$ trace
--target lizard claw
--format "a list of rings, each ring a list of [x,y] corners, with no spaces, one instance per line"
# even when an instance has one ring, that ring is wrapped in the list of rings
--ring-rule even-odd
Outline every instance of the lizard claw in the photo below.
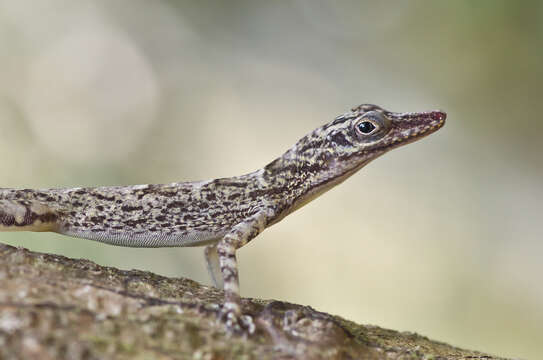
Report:
[[[229,332],[240,334],[241,333],[254,334],[256,327],[252,318],[250,315],[244,315],[238,310],[230,308],[224,308],[221,312],[220,317],[221,321],[224,321]]]

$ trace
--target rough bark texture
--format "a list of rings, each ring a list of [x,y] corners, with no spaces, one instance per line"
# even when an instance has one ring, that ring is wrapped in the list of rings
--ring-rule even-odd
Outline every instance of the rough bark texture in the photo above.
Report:
[[[252,315],[257,325],[257,332],[251,336],[229,334],[216,315],[222,300],[222,292],[186,279],[173,279],[141,271],[124,271],[97,265],[93,262],[39,253],[0,244],[0,359],[338,359],[500,359],[482,353],[459,349],[413,333],[402,333],[373,326],[359,325],[341,318],[316,311],[309,307],[282,302],[244,299],[244,312]]]

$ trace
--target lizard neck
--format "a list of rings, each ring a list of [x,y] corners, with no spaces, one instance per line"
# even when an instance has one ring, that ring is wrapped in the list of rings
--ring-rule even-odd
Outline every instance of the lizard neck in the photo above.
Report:
[[[335,159],[327,151],[322,151],[308,155],[298,153],[294,147],[256,173],[262,179],[261,183],[265,184],[267,196],[276,204],[280,204],[278,215],[273,223],[277,222],[287,215],[300,208],[341,182],[353,174],[368,162],[360,163],[356,168],[348,169],[341,169]]]

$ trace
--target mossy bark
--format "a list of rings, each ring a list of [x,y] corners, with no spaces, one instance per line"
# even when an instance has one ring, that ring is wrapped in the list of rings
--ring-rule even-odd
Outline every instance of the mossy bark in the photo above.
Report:
[[[276,301],[244,299],[243,310],[255,319],[257,330],[252,336],[229,334],[223,324],[216,319],[222,299],[222,292],[187,279],[173,279],[141,271],[123,271],[108,267],[103,267],[89,261],[39,253],[0,244],[0,359],[7,359],[445,359],[499,359],[478,352],[459,349],[413,333],[403,333],[372,326],[359,325],[341,318],[316,311],[309,307]]]

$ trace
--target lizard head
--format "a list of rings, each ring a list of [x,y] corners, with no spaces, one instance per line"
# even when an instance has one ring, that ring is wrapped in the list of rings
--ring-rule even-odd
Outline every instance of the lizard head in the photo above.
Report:
[[[312,168],[315,173],[313,180],[318,183],[339,182],[351,175],[372,160],[392,149],[415,141],[436,131],[444,125],[446,114],[441,111],[433,111],[413,113],[402,113],[390,112],[376,105],[364,104],[354,108],[349,112],[337,117],[331,122],[317,129],[297,143],[293,150],[298,158],[315,165]]]
[[[321,128],[321,136],[326,139],[323,143],[323,147],[329,152],[332,157],[342,161],[352,159],[353,163],[367,162],[387,151],[402,145],[410,143],[434,132],[444,125],[446,114],[441,111],[434,111],[414,113],[396,113],[385,110],[375,105],[364,104],[352,109],[349,113],[343,114]]]
[[[266,166],[263,173],[266,182],[275,183],[284,188],[299,189],[292,205],[275,222],[346,179],[372,160],[392,149],[414,141],[432,133],[444,125],[446,114],[440,111],[434,111],[415,113],[396,113],[385,110],[375,105],[364,104],[354,108],[348,113],[338,116],[331,122],[320,127],[301,139],[282,156]]]

